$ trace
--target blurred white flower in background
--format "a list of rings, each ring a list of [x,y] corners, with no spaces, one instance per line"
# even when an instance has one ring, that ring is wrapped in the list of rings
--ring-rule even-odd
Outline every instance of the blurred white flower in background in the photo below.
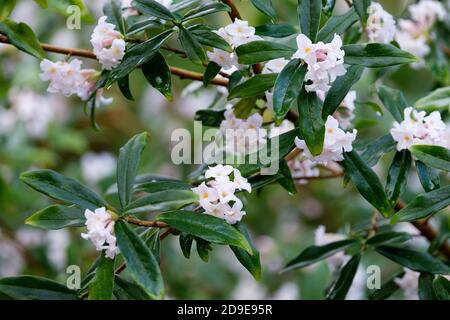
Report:
[[[396,31],[396,26],[395,21],[392,15],[385,11],[382,6],[378,3],[373,2],[369,7],[368,12],[369,16],[367,22],[366,31],[367,29],[368,36],[371,42],[385,43],[389,43],[393,41]]]
[[[67,249],[70,243],[70,235],[67,229],[62,229],[60,230],[52,230],[46,232],[47,254],[49,260],[56,269],[62,271],[67,267]]]
[[[15,244],[3,237],[0,230],[0,277],[6,277],[15,276],[19,274],[22,270],[25,265],[25,262],[22,256],[19,252]]]
[[[95,153],[93,152],[89,152],[82,156],[81,161],[81,170],[83,178],[86,181],[91,185],[95,185],[102,180],[111,176],[115,174],[116,168],[116,160],[115,156],[110,153],[106,152]]]
[[[419,300],[418,291],[418,282],[420,274],[419,273],[409,269],[405,268],[404,267],[405,274],[400,278],[395,278],[394,280],[395,282],[403,291],[405,299],[410,300]]]
[[[324,225],[320,225],[315,232],[315,246],[323,246],[328,244],[346,239],[345,235],[334,233],[326,233],[326,229]],[[344,251],[340,251],[328,258],[326,260],[328,264],[331,271],[334,272],[338,270],[342,266],[350,259],[350,256],[346,255]]]
[[[346,296],[346,300],[363,300],[366,296],[367,280],[367,276],[366,271],[364,267],[360,265],[358,268],[357,273],[356,273],[351,286]]]

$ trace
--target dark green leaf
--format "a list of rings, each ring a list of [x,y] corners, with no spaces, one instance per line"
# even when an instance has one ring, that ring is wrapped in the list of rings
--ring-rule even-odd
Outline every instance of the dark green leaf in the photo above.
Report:
[[[284,269],[284,271],[301,268],[308,266],[317,262],[325,259],[339,252],[347,249],[357,244],[359,241],[349,239],[335,242],[322,246],[311,246],[307,248],[298,256],[288,263]]]
[[[338,278],[328,295],[326,299],[333,300],[344,300],[352,284],[358,268],[361,259],[361,255],[357,254],[350,259],[344,266],[341,270]]]
[[[174,211],[158,215],[157,221],[162,221],[168,224],[172,227],[183,232],[196,236],[210,242],[220,244],[231,245],[239,247],[246,250],[248,253],[252,254],[252,249],[246,238],[237,230],[232,226],[223,220],[210,215],[186,211]]]
[[[133,96],[130,90],[129,83],[129,76],[127,75],[117,81],[120,90],[124,97],[132,101],[134,100]]]
[[[392,137],[390,133],[386,135],[381,137],[374,140],[369,141],[366,145],[362,152],[361,157],[366,164],[371,167],[376,165],[382,156],[387,153],[395,149],[396,143]]]
[[[344,160],[342,163],[346,172],[349,176],[362,196],[378,210],[385,217],[389,217],[393,212],[393,208],[392,208],[382,185],[378,177],[375,173],[361,157],[354,151],[344,154]]]
[[[165,6],[153,0],[134,0],[132,4],[132,6],[142,13],[158,18],[165,20],[178,20],[176,16],[169,11]]]
[[[446,186],[439,189],[425,193],[419,195],[415,198],[404,208],[396,213],[392,219],[392,223],[402,222],[407,221],[412,221],[425,218],[431,215],[436,213],[450,205],[450,186]]]
[[[88,300],[110,300],[112,299],[114,284],[114,265],[115,259],[110,259],[105,256],[104,252],[101,253],[100,261],[97,267],[96,272],[94,277],[90,283],[89,288],[89,293]]]
[[[419,277],[418,284],[418,291],[420,300],[434,300],[433,282],[434,276],[433,274],[425,273],[421,273]]]
[[[137,22],[129,27],[127,31],[127,35],[130,36],[146,30],[153,29],[163,30],[164,29],[164,25],[159,21],[154,19],[155,18],[150,18],[152,19],[149,19]]]
[[[276,20],[276,12],[274,6],[273,8],[272,0],[251,0],[252,4],[260,11],[264,14],[271,18],[272,20]]]
[[[238,247],[230,246],[231,249],[239,261],[253,276],[257,281],[261,279],[261,271],[260,254],[254,246],[249,235],[247,228],[241,223],[236,224],[236,228],[244,235],[251,246],[252,247],[253,255],[251,255],[246,251]]]
[[[358,19],[358,16],[353,8],[352,8],[344,14],[339,16],[332,16],[327,22],[324,26],[319,32],[317,36],[317,41],[321,41],[325,43],[330,42],[333,38],[335,34],[340,35],[347,31]]]
[[[139,236],[123,221],[121,220],[116,222],[115,228],[115,232],[117,239],[117,243],[127,265],[127,269],[133,279],[147,294],[151,299],[162,299],[164,295],[164,286],[158,263],[152,254],[150,250]]]
[[[30,225],[44,229],[49,229],[54,230],[69,227],[79,227],[84,226],[86,220],[84,216],[83,211],[79,209],[74,207],[70,207],[59,205],[52,205],[35,213],[26,220],[26,224]]]
[[[397,152],[389,169],[386,186],[386,193],[389,199],[393,205],[396,203],[400,195],[406,184],[408,175],[412,160],[411,153],[407,150],[404,150]]]
[[[405,242],[413,238],[412,237],[409,233],[403,232],[387,231],[385,232],[379,233],[367,240],[366,244],[372,246],[378,246],[388,244]]]
[[[180,247],[185,258],[189,259],[191,254],[192,243],[194,238],[193,237],[193,236],[187,233],[183,232],[182,232],[179,237],[179,241]]]
[[[316,39],[317,33],[319,29],[321,12],[322,8],[322,0],[298,0],[298,14],[300,23],[301,33],[305,35],[314,43]]]
[[[232,48],[228,42],[216,33],[210,27],[203,25],[195,25],[187,28],[200,44],[211,47],[220,49],[227,52],[233,52]]]
[[[6,19],[0,22],[0,32],[6,35],[13,46],[39,59],[43,59],[45,57],[45,53],[32,29],[28,25],[24,23],[18,23],[8,19]]]
[[[390,246],[380,246],[376,248],[377,252],[389,259],[409,269],[419,272],[431,273],[436,274],[450,274],[450,268],[444,263],[440,260],[434,257],[427,253],[413,250],[412,249],[402,248]]]
[[[383,85],[378,88],[378,95],[380,99],[383,103],[386,108],[392,115],[396,121],[401,122],[404,120],[404,109],[408,107],[408,104],[403,94],[400,90],[393,89],[389,87]]]
[[[225,118],[224,117],[224,110],[219,111],[211,110],[198,110],[195,116],[195,120],[197,121],[201,121],[203,126],[215,127],[219,127],[221,123]]]
[[[133,136],[120,150],[117,169],[117,182],[119,198],[122,208],[126,208],[131,201],[133,192],[133,188],[139,165],[141,154],[147,143],[147,133],[146,132]]]
[[[209,255],[210,251],[212,251],[211,243],[200,238],[196,238],[196,246],[197,252],[199,256],[204,262],[208,262],[209,260]]]
[[[209,3],[211,4],[201,5],[192,9],[185,14],[183,18],[183,22],[187,21],[201,17],[215,13],[220,12],[226,12],[230,11],[230,8],[226,5],[222,3]]]
[[[355,9],[361,21],[361,23],[364,27],[365,26],[368,18],[368,7],[370,6],[371,2],[371,0],[355,0],[353,3]]]
[[[120,276],[116,275],[115,278],[114,292],[114,296],[119,300],[148,300],[149,298],[147,294],[139,286],[120,277]]]
[[[190,60],[194,63],[201,65],[206,64],[208,59],[204,50],[196,39],[191,32],[180,26],[179,31],[179,40],[187,55]]]
[[[439,300],[450,300],[450,281],[445,278],[441,276],[438,276],[433,282],[433,287],[435,294],[436,298]]]
[[[368,295],[369,300],[384,300],[388,298],[393,294],[399,289],[399,287],[395,281],[395,279],[400,278],[405,274],[403,272],[393,277],[388,281],[382,285],[381,289],[374,290],[370,292],[369,297]]]
[[[297,100],[301,90],[306,72],[307,67],[301,63],[300,59],[294,59],[289,62],[279,75],[275,83],[273,98],[273,108],[275,115],[276,121],[279,122],[284,118],[290,109],[291,105]]]
[[[57,200],[62,201],[66,203],[73,204],[83,209],[87,209],[94,210],[100,207],[108,207],[105,201],[92,191],[75,180],[64,176],[51,170],[36,170],[23,173],[20,177],[21,181],[37,191]]]
[[[312,155],[316,156],[322,154],[325,134],[325,124],[322,118],[322,105],[316,94],[313,92],[309,93],[303,88],[298,98],[299,123],[300,129],[300,133]]]
[[[203,81],[204,86],[207,87],[211,81],[212,80],[217,76],[222,68],[221,66],[214,62],[210,62],[207,67],[204,74]]]
[[[124,21],[122,15],[121,1],[119,0],[113,0],[106,2],[103,8],[104,13],[107,17],[107,21],[117,26],[121,34],[125,34],[125,28]]]
[[[415,145],[410,148],[411,152],[417,159],[430,167],[442,170],[449,172],[450,170],[450,150],[444,147],[439,146],[435,145]]]
[[[160,229],[156,228],[151,230],[145,234],[145,243],[149,248],[159,265],[160,263],[160,254],[161,248]]]
[[[359,65],[371,68],[378,68],[411,63],[417,61],[417,58],[413,55],[394,46],[389,44],[371,43],[366,45],[354,44],[344,45],[343,48],[345,52],[345,63],[352,65]]]
[[[153,87],[163,94],[169,101],[173,101],[171,72],[169,67],[164,57],[160,52],[156,52],[153,56],[149,61],[142,65],[142,71],[144,75],[147,80],[151,85]]]
[[[228,99],[230,100],[236,98],[246,98],[264,94],[264,92],[271,89],[274,85],[277,78],[278,74],[258,74],[244,82],[234,87],[230,92]]]
[[[292,26],[288,23],[282,23],[278,24],[267,24],[255,27],[256,31],[255,30],[256,35],[269,37],[276,38],[282,38],[290,36],[297,33],[297,30]]]
[[[428,95],[420,99],[415,103],[414,107],[417,109],[427,111],[425,112],[430,113],[433,111],[446,111],[450,109],[450,87],[440,88],[432,92]]]
[[[15,6],[17,1],[15,0],[0,0],[0,21],[1,21],[5,19],[10,15],[13,10]]]
[[[239,59],[239,63],[248,65],[260,63],[279,58],[290,58],[296,50],[286,45],[277,43],[265,41],[254,41],[237,47],[236,52]]]
[[[161,212],[180,209],[184,207],[189,204],[193,203],[199,200],[198,195],[189,190],[165,190],[167,191],[162,191],[143,196],[130,203],[125,209],[125,213],[132,214],[159,211]]]

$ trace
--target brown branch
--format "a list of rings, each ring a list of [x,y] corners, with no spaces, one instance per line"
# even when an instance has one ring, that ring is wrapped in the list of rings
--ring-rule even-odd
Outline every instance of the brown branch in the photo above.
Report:
[[[234,21],[236,18],[242,20],[242,18],[237,8],[233,2],[232,0],[222,0],[223,3],[229,6],[231,10],[229,13],[230,18],[234,23]]]
[[[345,0],[346,4],[350,7],[352,7],[352,5],[353,5],[351,0]]]
[[[143,227],[164,228],[170,227],[169,226],[169,225],[163,222],[157,221],[146,221],[135,218],[128,216],[129,217],[125,217],[124,220],[131,224]]]
[[[97,59],[95,54],[91,51],[82,49],[74,48],[68,48],[47,44],[41,42],[41,47],[48,52],[56,53],[93,59]],[[189,79],[201,81],[203,80],[204,76],[202,73],[195,72],[171,66],[170,69],[171,73],[183,79]],[[224,86],[228,86],[228,79],[224,79],[219,77],[215,77],[210,83],[215,85]],[[0,43],[11,44],[9,40],[6,36],[0,35]]]

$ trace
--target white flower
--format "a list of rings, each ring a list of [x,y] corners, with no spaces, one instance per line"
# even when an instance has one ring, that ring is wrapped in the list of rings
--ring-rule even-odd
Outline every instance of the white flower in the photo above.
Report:
[[[408,300],[419,300],[418,291],[418,283],[420,274],[419,273],[409,269],[405,268],[404,269],[405,273],[402,278],[395,278],[394,280],[397,285],[403,290],[405,298]]]
[[[239,190],[245,190],[250,193],[251,193],[252,190],[251,185],[246,178],[242,177],[241,172],[238,170],[236,169],[232,172],[234,172],[234,177],[233,181],[235,185],[235,187]]]
[[[425,35],[415,35],[410,31],[405,31],[405,26],[414,25],[414,23],[410,23],[405,21],[400,21],[399,24],[401,29],[397,32],[395,39],[398,43],[401,49],[405,51],[409,52],[417,57],[418,61],[411,64],[412,67],[416,69],[425,66],[425,62],[424,58],[429,54],[430,50],[427,39]]]
[[[99,19],[98,24],[95,28],[91,36],[91,43],[97,58],[105,70],[111,70],[119,65],[125,53],[126,43],[123,39],[123,35],[119,32],[115,30],[115,25],[110,23],[106,22],[107,17],[105,15]]]
[[[315,246],[323,246],[328,244],[346,239],[344,235],[333,233],[326,233],[326,229],[324,225],[320,225],[315,231]],[[336,271],[350,259],[350,256],[346,255],[343,251],[341,251],[327,258],[327,262],[330,268],[333,272]]]
[[[310,152],[304,140],[296,138],[295,141],[297,148],[301,149],[305,158],[316,162],[325,164],[331,161],[343,161],[343,152],[348,152],[352,151],[352,144],[356,137],[357,131],[353,129],[353,132],[345,132],[339,128],[339,122],[331,116],[328,116],[325,126],[325,136],[323,150],[321,154],[317,156],[313,156]]]
[[[85,210],[86,224],[85,222],[88,232],[89,233],[82,233],[81,236],[85,239],[90,240],[95,246],[97,251],[101,251],[105,250],[105,256],[112,259],[120,252],[116,245],[116,238],[114,234],[114,225],[115,223],[112,216],[106,209],[107,208],[102,207],[97,209],[93,212],[88,209]]]
[[[289,62],[290,61],[283,58],[279,58],[279,59],[270,60],[270,61],[266,63],[263,69],[262,73],[265,74],[276,73],[280,73]]]
[[[245,213],[247,212],[243,211],[242,212],[243,204],[239,199],[236,199],[234,204],[231,206],[227,205],[227,208],[224,213],[224,219],[230,224],[234,224],[241,221],[243,216],[247,214]]]
[[[294,179],[313,177],[317,177],[320,176],[320,171],[317,166],[317,163],[308,159],[300,159],[300,156],[295,159],[291,160],[288,164],[291,171],[292,177]],[[306,179],[301,179],[297,181],[301,184],[305,184],[309,181]]]
[[[332,41],[327,44],[320,42],[314,45],[307,36],[301,34],[297,36],[297,43],[298,49],[292,57],[295,58],[304,60],[308,65],[308,70],[305,79],[311,81],[312,83],[305,86],[307,91],[320,91],[327,92],[336,78],[345,74],[346,70],[344,66],[344,57],[345,53],[342,49],[342,40],[339,35],[335,35]]]
[[[295,125],[289,120],[286,119],[282,121],[282,123],[278,126],[277,126],[274,124],[271,125],[270,130],[270,138],[276,137],[295,129]]]
[[[221,178],[216,178],[216,179],[212,184],[217,191],[219,198],[219,202],[223,204],[227,203],[231,201],[236,201],[237,199],[236,195],[235,194],[237,187],[234,182],[229,179],[229,177],[219,177]]]
[[[94,185],[104,179],[114,174],[116,169],[116,158],[112,154],[107,152],[97,153],[90,152],[82,156],[81,161],[81,169],[82,175],[85,181],[92,185]]]
[[[218,179],[219,178],[225,178],[229,176],[234,170],[233,166],[220,164],[213,167],[210,166],[209,168],[205,173],[205,178],[209,179],[210,178]]]
[[[410,5],[409,8],[410,15],[413,20],[420,25],[422,30],[427,31],[432,28],[437,20],[443,20],[446,15],[446,10],[440,2],[432,0],[423,0],[415,4]]]
[[[122,15],[123,15],[124,18],[126,18],[130,16],[133,16],[138,15],[138,11],[132,7],[132,0],[121,0],[121,7],[123,11]]]
[[[220,66],[226,71],[230,70],[234,68],[240,69],[241,67],[238,62],[238,58],[236,54],[237,53],[232,52],[232,53],[228,52],[215,48],[214,48],[212,52],[207,52],[208,57],[210,61],[214,62]]]
[[[397,143],[397,150],[409,149],[412,146],[417,144],[438,145],[443,145],[445,142],[445,137],[446,125],[441,119],[440,113],[436,110],[427,116],[424,111],[419,112],[411,107],[409,107],[404,110],[404,119],[401,123],[395,122],[393,127],[390,132],[393,138]]]
[[[392,42],[394,38],[396,30],[395,20],[394,20],[392,15],[385,11],[382,6],[378,3],[373,3],[369,6],[368,10],[369,18],[368,16],[366,31],[367,29],[368,36],[371,42],[388,43]]]
[[[339,107],[333,115],[333,117],[337,119],[339,123],[341,128],[346,129],[350,128],[352,125],[352,121],[355,117],[354,113],[355,109],[356,93],[356,91],[349,91],[348,93]]]
[[[199,195],[201,204],[202,203],[206,203],[204,202],[211,203],[217,201],[219,198],[217,190],[209,187],[203,182],[200,186],[191,189],[193,192]]]
[[[83,82],[83,78],[81,74],[81,67],[82,61],[75,59],[71,60],[69,63],[65,62],[57,62],[55,63],[49,60],[45,59],[40,63],[41,73],[41,79],[44,81],[50,81],[47,91],[53,93],[59,92],[66,96],[69,96],[73,94],[77,94],[78,92],[79,84]]]

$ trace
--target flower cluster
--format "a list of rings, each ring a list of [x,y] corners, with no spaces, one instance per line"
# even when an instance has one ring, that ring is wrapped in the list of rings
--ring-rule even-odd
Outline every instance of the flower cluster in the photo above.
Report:
[[[234,224],[240,221],[246,213],[242,211],[243,207],[243,202],[234,194],[238,191],[244,190],[250,193],[252,189],[246,178],[242,177],[240,171],[228,165],[217,165],[213,167],[209,167],[205,174],[205,178],[210,180],[206,183],[204,182],[196,188],[192,188],[193,192],[199,195],[200,199],[200,206],[204,209],[206,214],[209,214],[225,220],[230,224]],[[232,174],[233,179],[229,178]]]
[[[396,26],[395,21],[392,15],[385,11],[382,6],[378,3],[372,3],[368,9],[368,17],[366,30],[369,38],[371,42],[388,43],[392,42],[394,39],[396,31]]]
[[[312,42],[306,35],[301,34],[297,36],[297,43],[298,49],[292,58],[303,59],[308,65],[308,70],[304,80],[313,82],[305,86],[307,91],[320,91],[327,92],[332,84],[338,76],[343,76],[346,72],[344,65],[344,58],[345,52],[341,49],[342,45],[342,40],[339,35],[335,35],[332,41],[326,44],[321,42],[314,44]]]
[[[88,233],[81,233],[82,238],[92,241],[95,246],[97,251],[101,251],[105,250],[105,256],[112,259],[119,253],[119,249],[116,245],[116,238],[114,234],[114,228],[115,222],[113,216],[106,210],[107,209],[103,207],[97,209],[93,212],[87,209],[85,212],[86,223],[85,224],[87,227]]]
[[[437,110],[427,116],[426,112],[414,110],[411,106],[404,110],[404,119],[401,123],[395,122],[393,127],[390,132],[392,136],[397,143],[397,150],[409,149],[412,146],[417,144],[440,145],[444,142],[444,137],[446,129],[445,123],[441,119],[441,115]]]
[[[331,161],[343,161],[343,152],[349,152],[353,150],[352,143],[356,138],[357,130],[354,129],[353,132],[346,132],[339,128],[339,123],[333,116],[328,116],[325,126],[325,136],[323,150],[321,154],[317,156],[313,156],[310,152],[304,140],[302,140],[297,137],[295,141],[296,146],[303,151],[303,155],[308,159],[321,164],[326,164]]]
[[[106,22],[107,17],[103,15],[99,20],[91,36],[91,42],[95,55],[105,70],[111,70],[119,65],[125,53],[126,43],[123,38],[123,36],[120,32],[115,30],[116,26],[113,24]]]
[[[51,93],[57,93],[59,92],[66,96],[76,95],[80,97],[83,101],[87,101],[93,92],[97,80],[100,74],[98,71],[91,69],[81,69],[82,61],[74,59],[69,62],[62,61],[53,62],[45,58],[40,64],[41,72],[41,79],[44,81],[50,81],[47,91]],[[106,100],[102,95],[104,90],[98,90],[96,102],[97,106],[101,104],[108,105],[112,102],[112,98]]]
[[[432,0],[423,0],[418,3],[409,6],[410,20],[399,20],[399,29],[396,35],[396,40],[403,50],[410,52],[419,58],[421,58],[419,62],[413,63],[412,66],[416,68],[422,67],[424,64],[423,58],[430,52],[430,48],[428,44],[429,33],[437,20],[443,20],[446,14],[446,10],[440,2]]]
[[[229,109],[224,113],[225,119],[221,123],[220,128],[222,136],[225,138],[225,151],[230,154],[246,155],[255,152],[265,145],[266,141],[266,134],[261,134],[261,130],[263,123],[263,119],[260,114],[256,113],[245,119],[240,119],[236,117],[233,109]]]
[[[231,24],[216,31],[216,33],[228,42],[233,49],[234,49],[241,45],[251,42],[261,40],[263,39],[255,35],[255,28],[250,26],[247,21],[243,21],[236,18],[233,24]],[[216,63],[224,69],[226,70],[239,69],[242,67],[238,62],[238,58],[235,52],[230,53],[216,48],[212,52],[208,52],[208,56],[210,60]]]

